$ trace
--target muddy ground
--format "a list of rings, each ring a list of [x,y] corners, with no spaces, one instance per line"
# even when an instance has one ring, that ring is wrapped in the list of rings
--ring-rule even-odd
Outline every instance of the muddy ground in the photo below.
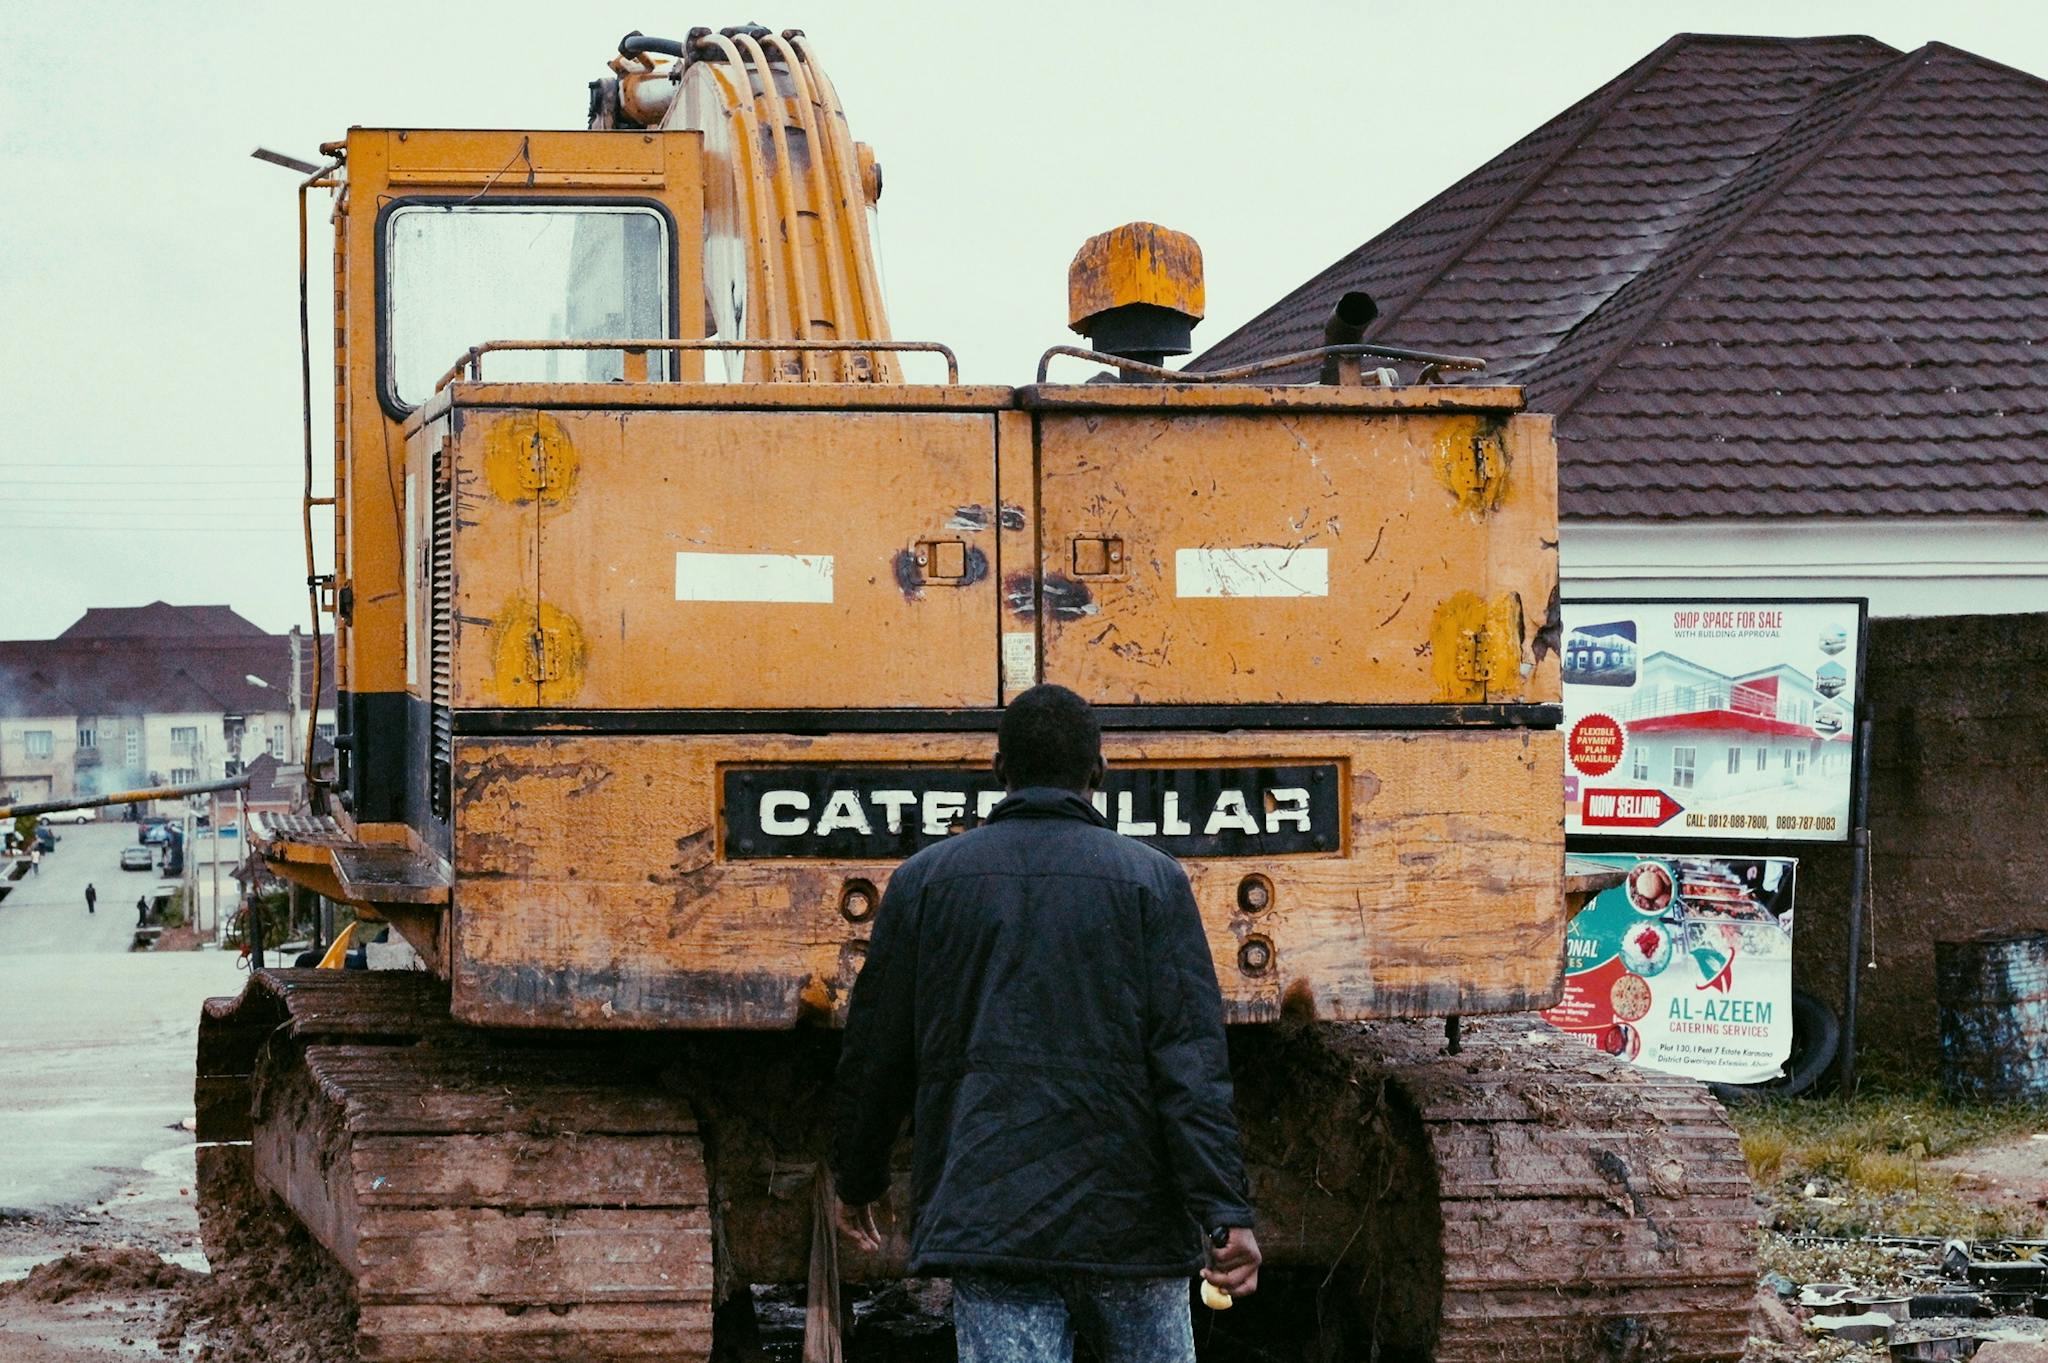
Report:
[[[309,1245],[276,1236],[276,1220],[253,1201],[247,1225],[270,1228],[257,1260],[266,1290],[243,1312],[228,1314],[201,1247],[191,1115],[192,1054],[200,999],[238,989],[242,978],[232,958],[208,951],[164,956],[66,952],[86,939],[15,914],[81,915],[56,883],[0,907],[0,1359],[12,1363],[107,1363],[111,1360],[203,1360],[207,1363],[327,1363],[340,1357],[327,1342],[298,1340],[297,1325],[333,1301],[334,1283]],[[849,1359],[943,1363],[953,1357],[944,1284],[917,1284],[857,1295]],[[1196,1328],[1205,1363],[1266,1363],[1304,1359],[1303,1326],[1315,1284],[1289,1284],[1275,1275],[1258,1302],[1223,1316],[1199,1311]],[[2048,1119],[2042,1132],[2023,1130],[1964,1153],[1928,1160],[1974,1198],[2010,1209],[2012,1225],[2048,1210]],[[1807,1310],[1764,1291],[1753,1321],[1755,1363],[1885,1357],[1882,1349],[1858,1349],[1810,1337]],[[757,1293],[761,1363],[797,1358],[803,1321],[800,1288]],[[1770,1262],[1818,1276],[1857,1256],[1800,1247],[1779,1237],[1768,1249]],[[1865,1254],[1871,1274],[1903,1279],[1911,1264]],[[2009,1328],[2048,1331],[2046,1321]]]
[[[0,1352],[9,1363],[113,1363],[118,1360],[190,1360],[200,1363],[325,1363],[330,1349],[298,1338],[296,1324],[334,1285],[309,1247],[272,1241],[262,1272],[275,1289],[263,1304],[237,1318],[225,1318],[198,1244],[199,1228],[189,1181],[168,1188],[163,1176],[190,1172],[189,1135],[178,1131],[188,1155],[141,1174],[90,1205],[0,1217]],[[858,1297],[850,1363],[945,1363],[953,1357],[943,1284],[913,1284]],[[1882,1346],[1854,1347],[1814,1336],[1806,1323],[1825,1311],[1781,1302],[1769,1288],[1760,1288],[1750,1363],[1814,1363],[1887,1358]],[[2048,1189],[2048,1142],[2023,1138],[1943,1161],[1967,1177],[1985,1179],[1990,1196],[2039,1197]],[[1305,1357],[1283,1320],[1197,1314],[1204,1360],[1292,1360]],[[758,1291],[761,1363],[781,1363],[799,1356],[803,1311],[800,1288]],[[1900,1256],[1871,1252],[1866,1277],[1902,1272]],[[2048,1335],[2048,1321],[2003,1321],[2007,1336]],[[1801,1253],[1779,1240],[1771,1261]],[[1993,1322],[1973,1320],[1956,1328],[1994,1330]],[[1807,1262],[1832,1265],[1845,1260],[1823,1254]]]

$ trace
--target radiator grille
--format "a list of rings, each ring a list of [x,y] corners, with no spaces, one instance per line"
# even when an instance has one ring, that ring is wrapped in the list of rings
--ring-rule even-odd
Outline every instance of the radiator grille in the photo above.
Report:
[[[430,799],[434,816],[443,820],[450,818],[452,799],[452,632],[453,628],[452,547],[455,507],[452,451],[446,441],[435,452],[432,474],[431,549],[429,561],[430,628],[429,643],[431,741],[430,774]]]

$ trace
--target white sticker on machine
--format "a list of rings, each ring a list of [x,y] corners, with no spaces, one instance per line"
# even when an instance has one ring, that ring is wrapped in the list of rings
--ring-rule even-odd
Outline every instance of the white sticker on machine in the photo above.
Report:
[[[829,555],[801,555],[693,552],[677,552],[675,596],[678,601],[829,604],[834,600],[834,557]]]
[[[1293,548],[1278,546],[1251,546],[1231,548],[1182,548],[1176,552],[1176,595],[1183,598],[1270,597],[1326,597],[1328,593],[1328,551],[1321,548]]]
[[[1033,632],[1006,632],[1002,636],[1002,663],[1005,689],[1014,690],[1027,689],[1036,683],[1036,638]]]

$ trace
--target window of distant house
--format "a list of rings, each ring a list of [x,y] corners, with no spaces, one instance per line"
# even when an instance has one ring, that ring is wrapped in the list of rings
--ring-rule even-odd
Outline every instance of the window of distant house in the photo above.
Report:
[[[1727,770],[1730,775],[1739,774],[1741,767],[1741,749],[1737,747],[1730,747],[1727,751]]]
[[[1638,747],[1633,754],[1631,771],[1633,780],[1647,780],[1649,776],[1649,764],[1647,751]]]
[[[1756,751],[1756,767],[1759,772],[1768,771],[1768,759],[1769,749],[1759,747]]]
[[[198,730],[196,726],[173,726],[170,731],[170,741],[174,744],[191,746],[198,743]]]
[[[1795,778],[1804,778],[1807,762],[1807,753],[1803,750],[1794,750],[1794,770]]]
[[[1692,747],[1675,747],[1672,751],[1672,783],[1676,788],[1689,789],[1694,786],[1695,780],[1696,748]]]
[[[125,735],[124,749],[126,766],[130,768],[138,767],[140,760],[140,732],[131,729]]]
[[[97,748],[96,732],[93,728],[82,727],[77,730],[77,748],[84,750],[91,750]]]
[[[169,783],[173,785],[190,784],[198,781],[199,775],[196,770],[187,768],[173,768],[169,774]]]
[[[274,722],[270,727],[270,734],[268,744],[268,751],[270,755],[282,758],[285,754],[285,725],[281,722]]]
[[[46,730],[23,731],[25,755],[31,758],[48,758],[54,754],[54,732]]]
[[[317,734],[321,739],[331,741],[334,737],[336,726],[332,723],[318,723],[317,728]]]

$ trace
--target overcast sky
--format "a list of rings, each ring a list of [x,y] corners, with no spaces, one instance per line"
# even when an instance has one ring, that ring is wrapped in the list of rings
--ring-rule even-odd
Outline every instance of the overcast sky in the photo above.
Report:
[[[1679,31],[1870,34],[1903,49],[1939,40],[2048,75],[2048,10],[2029,0],[1618,3],[1312,4],[742,4],[722,12],[631,0],[474,4],[356,0],[350,4],[6,0],[0,7],[0,576],[0,638],[47,637],[94,605],[229,603],[271,630],[303,623],[293,176],[247,157],[258,143],[305,157],[352,125],[580,128],[590,81],[630,28],[677,37],[690,23],[804,27],[840,91],[857,137],[874,145],[885,168],[881,249],[895,334],[953,344],[968,381],[1024,383],[1043,348],[1066,341],[1064,269],[1082,238],[1127,220],[1150,219],[1194,234],[1206,254],[1209,319],[1195,336],[1198,350]],[[328,244],[315,236],[316,285]]]

